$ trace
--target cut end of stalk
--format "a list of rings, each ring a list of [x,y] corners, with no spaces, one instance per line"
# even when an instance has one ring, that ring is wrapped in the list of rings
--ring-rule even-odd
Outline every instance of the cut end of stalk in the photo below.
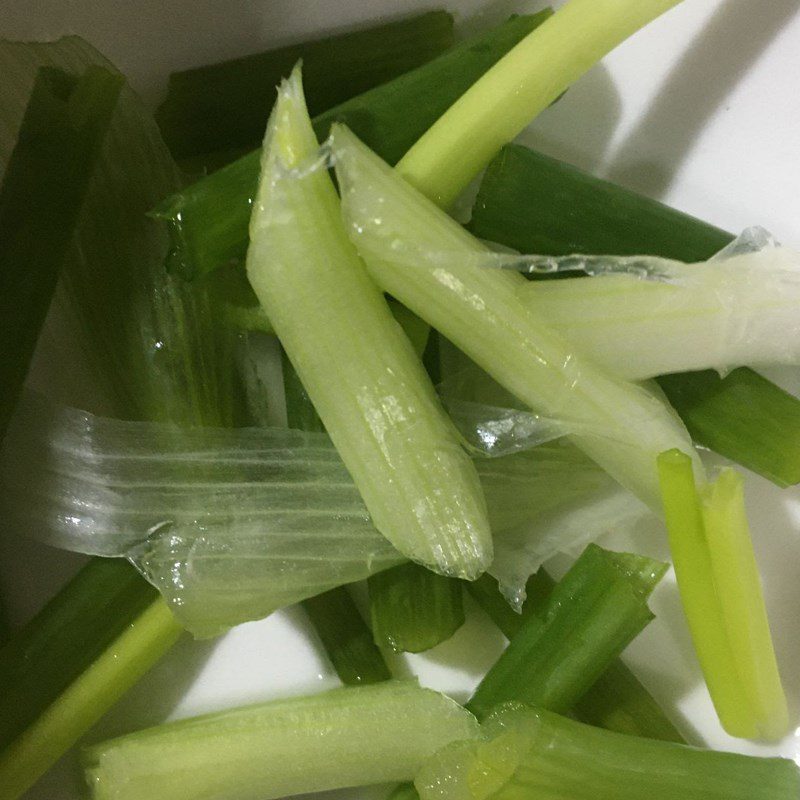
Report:
[[[786,734],[789,721],[786,701],[778,670],[759,576],[747,521],[741,476],[733,469],[722,470],[717,480],[697,490],[689,456],[674,450],[660,454],[658,462],[665,516],[679,590],[699,662],[720,721],[727,732],[735,737],[774,741]]]

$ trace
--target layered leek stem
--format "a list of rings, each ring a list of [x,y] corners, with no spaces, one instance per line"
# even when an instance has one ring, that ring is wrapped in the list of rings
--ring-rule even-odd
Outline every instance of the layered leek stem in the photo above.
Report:
[[[299,70],[281,88],[266,136],[260,188],[254,208],[247,264],[249,280],[364,500],[377,529],[405,556],[448,575],[474,579],[486,569],[492,559],[492,544],[484,500],[475,467],[462,448],[411,345],[394,318],[382,294],[371,281],[348,237],[340,217],[338,198],[324,164],[317,155],[317,141],[304,103]]]
[[[628,259],[586,257],[587,266],[604,270],[588,281],[583,276],[551,281],[529,281],[520,291],[524,302],[584,354],[606,370],[628,380],[643,380],[669,374],[714,369],[724,374],[732,367],[743,365],[792,365],[800,362],[800,330],[797,326],[796,310],[800,303],[800,256],[787,248],[768,246],[762,250],[696,264],[688,264],[639,256]],[[636,269],[652,271],[648,277],[632,273]],[[581,259],[566,257],[572,263]]]

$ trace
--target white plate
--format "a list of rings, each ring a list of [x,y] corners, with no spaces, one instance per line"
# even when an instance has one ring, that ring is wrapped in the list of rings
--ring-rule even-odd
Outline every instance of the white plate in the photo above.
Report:
[[[800,18],[797,0],[688,0],[629,41],[580,81],[558,105],[544,112],[523,138],[545,151],[662,200],[732,232],[760,223],[786,243],[800,248],[800,93],[796,90],[800,68]],[[80,33],[108,55],[153,104],[160,99],[167,71],[255,50],[440,3],[411,0],[342,1],[312,0],[175,0],[165,3],[143,0],[0,0],[0,35],[9,38],[50,38],[67,33]],[[89,736],[96,738],[184,716],[271,697],[321,690],[337,682],[299,610],[292,609],[257,623],[243,625],[214,643],[182,641]],[[765,747],[731,739],[720,730],[696,666],[673,586],[669,580],[652,601],[658,617],[625,656],[656,696],[710,746],[744,752],[785,755],[800,760],[800,738],[796,731],[777,746]],[[800,535],[800,490],[779,491],[759,478],[749,477],[747,498],[781,667],[795,725],[800,711]],[[451,641],[409,663],[424,683],[464,698],[502,646],[502,640],[472,607],[467,624]],[[0,546],[2,588],[16,623],[26,620],[74,569],[78,558],[31,545],[12,547],[6,542]],[[80,779],[73,758],[69,755],[27,795],[32,800],[65,800],[79,796]],[[448,4],[468,26],[493,22],[515,10],[539,8],[539,4],[467,0]],[[777,376],[785,385],[800,388],[799,374],[786,371]],[[639,549],[665,556],[661,542],[639,544]],[[346,798],[375,794],[362,791],[339,793]]]

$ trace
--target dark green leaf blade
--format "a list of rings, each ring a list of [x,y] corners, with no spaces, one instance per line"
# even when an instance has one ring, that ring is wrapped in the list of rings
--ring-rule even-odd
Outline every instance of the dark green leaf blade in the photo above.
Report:
[[[653,617],[646,603],[648,596],[666,570],[666,565],[643,557],[606,551],[595,545],[590,545],[554,589],[541,615],[532,614],[525,619],[506,650],[480,683],[466,707],[482,719],[498,703],[514,700],[560,712],[568,711],[599,677],[607,667]]]
[[[6,747],[46,709],[52,698],[61,694],[130,624],[145,609],[158,598],[157,591],[143,580],[137,571],[123,559],[92,559],[40,613],[0,650],[0,681],[4,688],[0,701],[0,750]]]
[[[695,442],[731,459],[783,487],[800,484],[800,401],[751,369],[743,367],[734,370],[722,378],[712,370],[662,376],[657,381],[685,423]]]
[[[323,644],[325,650],[342,682],[348,685],[366,684],[389,680],[392,676],[380,651],[374,643],[371,632],[361,616],[347,588],[343,586],[305,600],[302,604]]]
[[[287,77],[298,60],[303,60],[304,86],[311,115],[316,115],[422,64],[437,56],[453,44],[453,18],[443,10],[429,12],[364,29],[288,46],[170,74],[167,97],[156,113],[156,119],[173,156],[178,160],[193,158],[195,166],[210,164],[209,154],[250,150],[260,143],[274,98],[274,87]]]
[[[80,212],[122,85],[122,79],[100,67],[89,67],[79,79],[54,68],[41,68],[37,75],[15,148],[7,165],[0,194],[0,388],[0,441],[4,433],[22,387]]]
[[[315,130],[321,138],[326,137],[332,121],[345,121],[365,142],[390,161],[396,162],[417,139],[472,83],[551,13],[547,10],[534,15],[517,17],[482,35],[457,45],[439,57],[409,73],[349,101],[315,119]],[[254,151],[161,202],[152,213],[169,223],[172,241],[171,269],[186,277],[202,274],[242,258],[247,248],[251,203],[256,191],[260,164],[260,151]]]
[[[682,743],[686,741],[644,686],[621,660],[613,660],[599,678],[575,703],[572,709],[577,718],[588,724],[631,735]],[[526,587],[526,600],[520,613],[516,613],[501,594],[496,580],[487,574],[467,585],[467,590],[508,639],[514,637],[526,619],[531,616],[541,616],[545,613],[551,593],[557,583],[541,568],[528,581]]]
[[[432,648],[451,637],[465,623],[462,581],[436,574],[418,564],[406,563],[372,576],[368,580],[373,635],[377,644],[397,652],[419,653]]]
[[[530,253],[560,255],[576,253],[632,255],[650,254],[689,262],[707,259],[731,241],[732,235],[664,205],[606,181],[594,177],[572,166],[522,146],[513,144],[505,147],[489,166],[483,178],[468,227],[477,237]]]

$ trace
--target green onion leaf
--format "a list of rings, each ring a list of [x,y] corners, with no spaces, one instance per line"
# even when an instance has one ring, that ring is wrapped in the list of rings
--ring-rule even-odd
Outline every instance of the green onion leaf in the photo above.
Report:
[[[492,544],[483,498],[475,469],[458,441],[421,364],[379,290],[371,282],[343,227],[334,186],[317,154],[317,143],[304,102],[299,70],[280,89],[265,140],[261,182],[253,213],[247,263],[248,278],[362,496],[376,528],[405,556],[447,575],[476,578],[491,562]]]
[[[751,369],[739,368],[722,378],[712,370],[662,376],[658,382],[670,402],[679,414],[696,442],[734,461],[783,487],[800,484],[800,401]]]
[[[173,73],[169,77],[167,98],[156,112],[156,118],[168,147],[177,160],[191,158],[194,167],[220,162],[220,153],[251,150],[260,143],[274,97],[274,87],[290,74],[297,61],[302,59],[308,104],[313,114],[319,114],[431,60],[453,45],[453,18],[444,11],[433,11],[372,27],[283,47],[230,60]]]
[[[534,15],[517,17],[492,30],[457,45],[429,63],[330,110],[315,119],[315,131],[320,138],[325,138],[333,121],[344,121],[389,161],[396,162],[446,109],[503,55],[550,15],[547,9]],[[260,151],[255,151],[163,201],[152,213],[169,222],[173,244],[172,269],[186,276],[199,275],[244,258],[248,242],[248,226],[258,182]]]
[[[644,686],[621,660],[617,659],[610,664],[591,687],[575,703],[572,710],[578,719],[589,724],[626,734],[681,743],[685,740]],[[528,616],[542,616],[546,611],[550,596],[556,584],[541,568],[526,583],[526,599],[520,613],[516,613],[500,594],[497,582],[486,574],[476,581],[466,584],[467,590],[508,639],[512,639]]]
[[[598,678],[608,666],[653,617],[647,605],[647,599],[667,569],[666,565],[641,556],[609,552],[591,544],[553,590],[541,615],[529,614],[510,641],[509,646],[480,683],[467,706],[479,719],[485,717],[496,704],[511,700],[519,701],[561,712],[569,710]]]
[[[728,233],[641,195],[590,175],[570,165],[519,145],[505,146],[485,171],[468,228],[478,237],[526,253],[562,256],[574,254],[602,254],[632,256],[647,254],[689,263],[706,260],[730,243],[734,237]]]
[[[397,165],[399,173],[412,185],[443,208],[447,208],[506,143],[511,141],[543,110],[611,50],[656,17],[678,4],[679,0],[571,0],[523,40],[477,81],[443,114]]]
[[[37,74],[15,147],[6,166],[0,193],[0,387],[0,441],[3,436],[16,403],[76,225],[92,174],[96,165],[122,85],[122,79],[100,67],[89,66],[80,79],[56,69],[44,67]]]
[[[445,696],[411,683],[390,681],[370,686],[344,688],[306,697],[279,700],[187,719],[145,730],[95,745],[85,751],[86,775],[94,799],[137,800],[146,797],[174,800],[189,797],[213,797],[217,800],[263,800],[316,791],[412,779],[425,758],[452,741],[476,737],[478,727],[472,715]]]
[[[123,87],[89,184],[74,235],[61,270],[64,293],[81,335],[75,338],[118,415],[129,418],[153,418],[187,424],[214,422],[220,425],[241,421],[240,398],[233,380],[236,336],[206,323],[214,318],[203,292],[190,293],[164,275],[163,264],[167,244],[162,227],[144,215],[159,198],[179,188],[179,173],[142,103],[128,87]],[[26,643],[32,638],[39,642],[39,658],[52,677],[37,684],[40,699],[36,718],[27,719],[25,730],[3,748],[3,799],[17,797],[169,649],[180,629],[169,610],[127,563],[97,562],[92,569],[117,580],[94,582],[95,571],[78,573],[66,594],[59,594],[30,625],[11,638],[5,648],[5,669],[16,674],[28,670]],[[52,43],[0,43],[0,74],[14,79],[0,82],[0,158],[4,163],[15,144],[38,67],[56,67],[77,78],[92,64],[118,75],[113,66],[91,46],[75,36]],[[105,616],[102,621],[88,613],[85,629],[80,615],[68,626],[58,609],[82,609],[89,603]],[[139,604],[115,606],[117,582],[126,586]],[[58,393],[65,389],[54,379],[48,388]],[[71,650],[73,641],[83,643],[79,653]],[[108,639],[105,625],[118,633]],[[73,379],[74,362],[65,358]]]
[[[465,622],[461,581],[436,574],[416,564],[409,563],[395,567],[370,577],[368,581],[372,629],[375,643],[396,652],[423,652],[450,638]]]
[[[40,613],[0,648],[0,681],[4,688],[0,701],[0,799],[12,800],[22,794],[170,649],[182,631],[169,609],[152,588],[124,560],[91,560]]]
[[[243,399],[236,383],[237,335],[217,327],[208,295],[197,287],[190,290],[166,275],[163,268],[167,245],[164,226],[145,215],[156,201],[180,187],[180,174],[141,100],[125,85],[113,115],[100,160],[92,176],[73,240],[61,271],[67,302],[77,321],[81,349],[91,361],[93,372],[117,414],[125,418],[168,420],[181,424],[240,424],[244,421]],[[104,57],[78,37],[69,37],[52,44],[0,42],[0,73],[16,76],[12,94],[0,97],[1,112],[12,120],[21,94],[29,92],[38,65],[52,65],[74,74],[92,63],[118,74]]]
[[[326,652],[342,682],[348,685],[370,684],[388,680],[392,677],[384,659],[373,640],[371,631],[362,618],[347,588],[342,586],[303,601],[302,605],[321,641]]]

